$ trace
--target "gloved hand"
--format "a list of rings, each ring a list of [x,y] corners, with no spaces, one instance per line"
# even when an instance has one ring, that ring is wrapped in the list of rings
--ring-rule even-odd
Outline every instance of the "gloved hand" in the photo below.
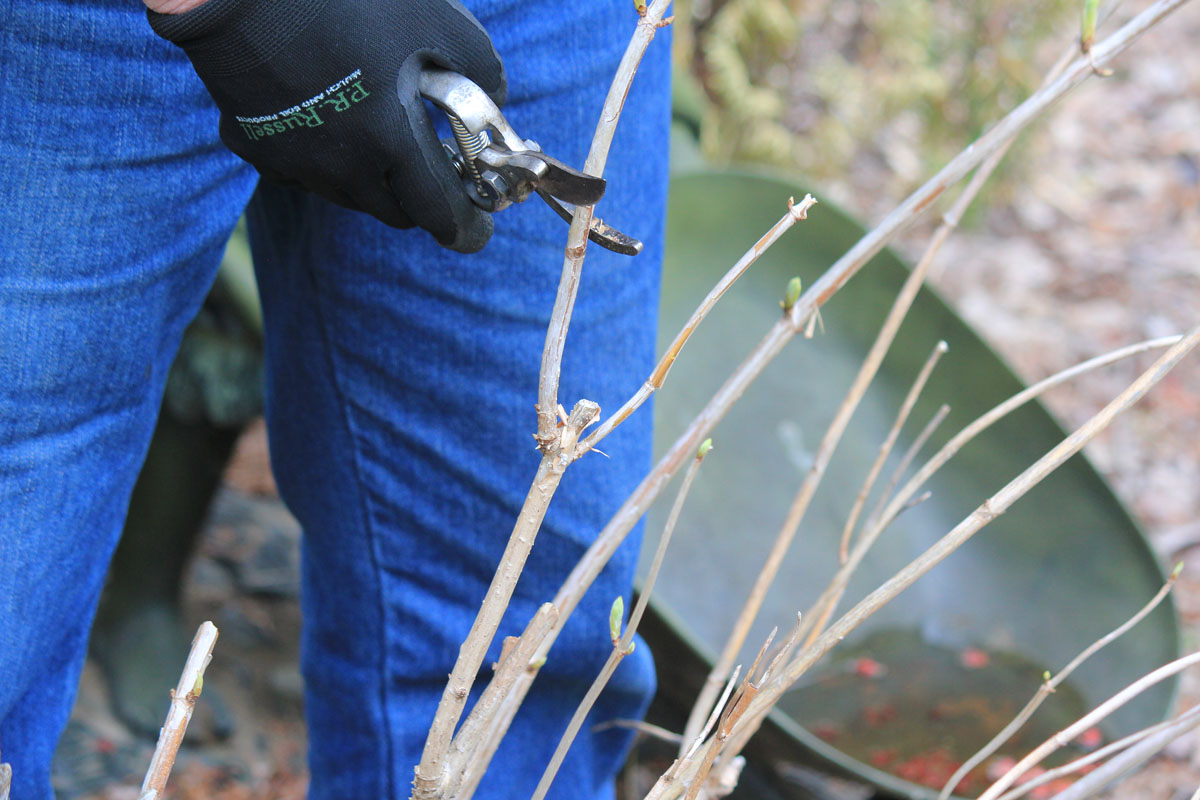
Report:
[[[465,253],[481,249],[492,233],[492,218],[472,203],[443,151],[417,89],[421,66],[431,64],[458,71],[482,87],[500,105],[505,100],[506,82],[502,63],[483,27],[457,0],[209,0],[191,11],[170,16],[148,11],[153,30],[184,49],[221,112],[220,135],[225,144],[269,180],[308,189],[339,205],[367,212],[395,228],[422,227],[444,246]]]

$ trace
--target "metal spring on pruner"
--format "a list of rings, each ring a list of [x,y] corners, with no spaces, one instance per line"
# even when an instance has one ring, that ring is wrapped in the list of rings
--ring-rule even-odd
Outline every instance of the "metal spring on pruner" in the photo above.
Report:
[[[468,174],[477,185],[482,185],[482,180],[475,163],[476,158],[491,142],[486,130],[473,135],[458,116],[451,114],[447,114],[452,131],[460,153],[463,158],[465,168]]]

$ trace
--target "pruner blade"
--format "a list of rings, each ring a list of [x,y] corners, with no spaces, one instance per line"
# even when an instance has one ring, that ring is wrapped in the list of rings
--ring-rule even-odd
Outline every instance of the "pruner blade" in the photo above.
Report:
[[[524,202],[534,191],[564,220],[571,222],[576,205],[595,205],[603,196],[606,184],[603,179],[580,172],[545,154],[535,142],[519,137],[494,103],[480,87],[461,74],[437,68],[425,68],[420,76],[420,92],[446,114],[455,139],[446,143],[447,154],[463,179],[467,193],[475,204],[492,214],[514,203]],[[589,239],[604,248],[626,255],[637,255],[643,244],[593,217],[589,230]]]
[[[535,181],[535,189],[544,198],[548,195],[574,205],[593,205],[598,202],[604,194],[606,183],[603,179],[580,172],[540,152],[538,156],[548,167],[540,180]]]
[[[588,238],[599,246],[622,255],[637,256],[643,249],[642,242],[621,232],[607,224],[594,214],[589,224]],[[572,222],[576,207],[538,189],[538,193],[546,204],[568,223]]]

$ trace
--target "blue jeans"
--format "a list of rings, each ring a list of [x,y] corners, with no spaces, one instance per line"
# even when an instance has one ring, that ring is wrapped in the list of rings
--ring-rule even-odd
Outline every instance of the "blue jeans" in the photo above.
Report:
[[[450,666],[475,614],[539,460],[531,438],[539,359],[567,227],[536,200],[496,215],[496,236],[482,252],[468,257],[442,250],[423,232],[394,230],[305,194],[263,184],[216,140],[217,114],[183,54],[151,34],[137,0],[9,0],[0,30],[0,758],[13,764],[15,800],[50,798],[50,757],[71,708],[92,616],[182,330],[202,302],[233,224],[247,208],[265,316],[269,439],[280,492],[304,527],[302,668],[306,679],[313,798],[403,798]],[[665,200],[669,43],[656,40],[642,67],[615,144],[601,213],[648,245],[635,260],[590,248],[563,368],[562,403],[589,397],[611,412],[636,388],[651,368]],[[612,74],[634,25],[629,0],[478,0],[467,3],[492,34],[509,72],[509,121],[552,155],[580,166]],[[609,650],[606,615],[614,596],[629,591],[637,538],[623,547],[568,624],[478,793],[483,798],[528,797],[570,714]],[[609,459],[593,455],[572,466],[552,507],[499,636],[514,634],[552,592],[649,464],[649,413],[644,410],[604,443]],[[559,797],[605,798],[628,737],[611,730],[582,736],[556,782]],[[653,670],[644,646],[626,661],[594,713],[595,720],[639,715],[653,690]]]

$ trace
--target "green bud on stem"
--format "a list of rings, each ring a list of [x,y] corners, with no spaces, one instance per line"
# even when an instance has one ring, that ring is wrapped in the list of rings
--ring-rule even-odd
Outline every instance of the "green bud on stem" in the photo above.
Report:
[[[619,595],[614,601],[611,608],[609,621],[611,638],[614,644],[620,640],[624,608],[623,598]]]

